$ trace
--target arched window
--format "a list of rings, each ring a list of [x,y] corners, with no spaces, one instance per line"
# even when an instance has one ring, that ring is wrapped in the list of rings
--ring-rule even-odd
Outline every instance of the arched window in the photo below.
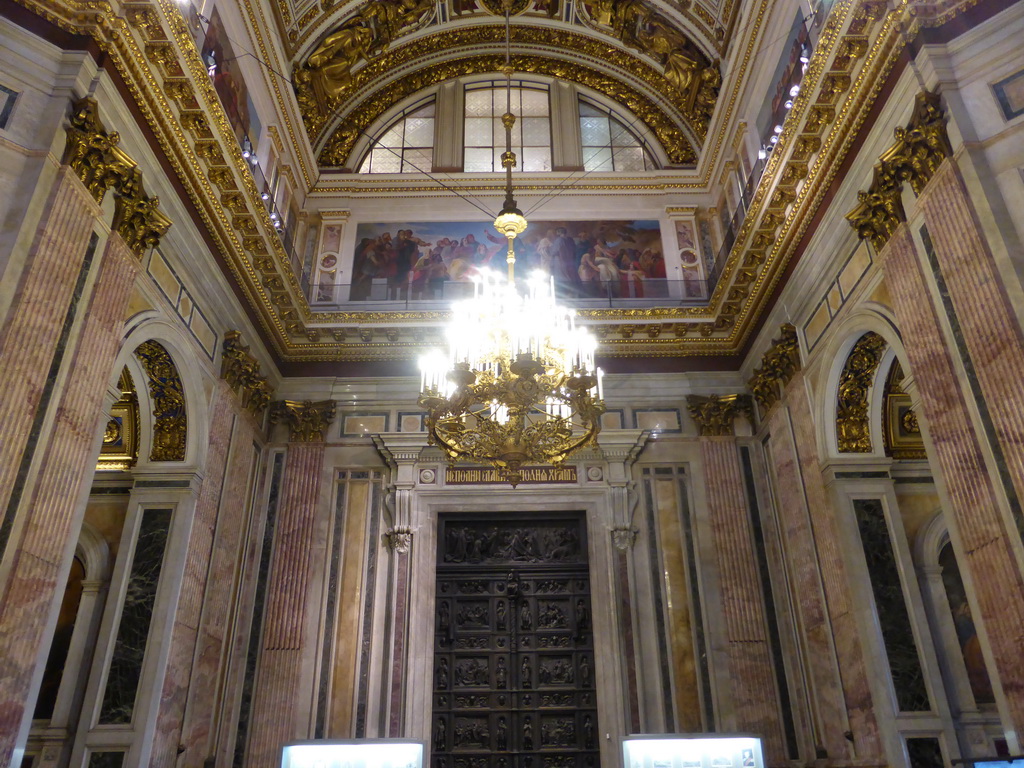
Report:
[[[658,168],[644,142],[619,119],[607,111],[581,99],[579,102],[580,130],[584,167],[585,171],[643,171]]]
[[[502,172],[501,155],[505,150],[505,130],[500,118],[507,108],[506,87],[504,81],[488,81],[467,86],[465,93],[464,128],[464,172]],[[512,148],[518,159],[516,170],[530,172],[551,171],[552,161],[551,117],[547,88],[539,84],[513,82],[511,93],[511,112],[517,119],[512,132]]]
[[[415,105],[407,110],[384,131],[374,142],[360,166],[359,173],[404,173],[429,172],[432,168],[435,119],[435,103],[432,97],[428,103]]]

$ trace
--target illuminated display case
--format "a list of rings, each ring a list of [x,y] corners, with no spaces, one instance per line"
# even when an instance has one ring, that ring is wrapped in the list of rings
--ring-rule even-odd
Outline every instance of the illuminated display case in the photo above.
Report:
[[[754,736],[739,734],[710,735],[661,734],[657,735],[632,735],[623,740],[624,768],[765,768],[760,738]]]
[[[356,739],[352,740],[322,740],[295,742],[283,747],[281,768],[423,768],[424,743],[403,739]]]

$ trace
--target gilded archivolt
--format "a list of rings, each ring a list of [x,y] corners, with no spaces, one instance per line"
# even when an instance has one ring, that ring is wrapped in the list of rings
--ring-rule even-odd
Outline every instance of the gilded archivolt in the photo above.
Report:
[[[156,341],[147,341],[137,347],[134,353],[146,373],[152,404],[153,427],[150,461],[184,461],[186,452],[187,432],[187,419],[185,399],[182,383],[175,364],[165,348]]]
[[[360,132],[395,103],[421,89],[458,76],[499,71],[504,58],[492,49],[503,33],[502,26],[482,25],[439,32],[372,56],[361,27],[340,29],[328,37],[292,74],[301,111],[313,145],[318,144],[331,115],[345,115],[340,125],[334,129],[321,156],[321,164],[342,165]],[[633,110],[658,136],[675,163],[692,162],[675,158],[693,155],[692,141],[705,138],[721,84],[718,68],[693,52],[688,65],[664,70],[677,73],[672,78],[629,52],[594,37],[547,27],[512,27],[513,45],[543,52],[513,55],[513,66],[519,73],[538,73],[576,82],[599,92]],[[376,90],[375,86],[402,69],[414,66],[418,69]],[[685,124],[687,137],[678,127],[677,121],[656,103],[668,104]],[[598,63],[624,75],[617,77],[596,68]],[[453,58],[438,60],[438,53],[462,52]],[[642,83],[649,95],[645,95],[628,82]],[[572,53],[572,61],[558,57]],[[475,54],[473,47],[489,52]],[[368,63],[355,70],[362,60]]]
[[[836,430],[838,450],[842,452],[869,453],[872,449],[872,442],[869,415],[869,397],[876,371],[887,346],[885,339],[874,332],[868,332],[856,342],[849,354],[840,377],[837,396]]]

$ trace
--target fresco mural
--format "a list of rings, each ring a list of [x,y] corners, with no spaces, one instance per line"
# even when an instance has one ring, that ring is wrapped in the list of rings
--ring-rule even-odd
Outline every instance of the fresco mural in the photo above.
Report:
[[[364,223],[357,225],[350,300],[442,299],[460,296],[459,284],[471,284],[472,276],[485,267],[504,271],[506,242],[489,224],[481,222],[433,222],[400,224]],[[559,294],[576,297],[651,297],[654,291],[664,291],[666,269],[659,222],[651,220],[594,221],[532,221],[527,232],[516,240],[517,276],[540,270],[553,276]]]

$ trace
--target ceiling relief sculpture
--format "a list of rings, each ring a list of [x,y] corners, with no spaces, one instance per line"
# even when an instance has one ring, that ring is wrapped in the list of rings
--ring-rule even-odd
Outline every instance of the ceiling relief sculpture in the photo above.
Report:
[[[525,20],[512,26],[513,65],[517,72],[538,74],[575,82],[604,95],[634,112],[656,135],[674,164],[693,163],[709,127],[721,83],[720,68],[665,16],[638,0],[599,0],[574,7],[572,24],[551,25],[550,20],[561,16],[555,0],[519,0]],[[371,0],[324,38],[293,70],[293,82],[311,144],[320,148],[321,165],[344,166],[359,135],[390,106],[424,88],[455,77],[499,71],[504,61],[498,48],[504,29],[476,7],[488,0],[465,0],[474,7],[470,13],[456,3],[454,23],[446,23],[437,6],[424,0],[405,0],[401,3]],[[462,14],[477,17],[471,24],[461,21]],[[531,21],[530,16],[546,19],[547,25]]]
[[[604,18],[603,27],[616,26],[621,33],[638,11],[643,15],[658,13],[678,20],[687,33],[710,58],[722,57],[727,51],[739,8],[739,0],[647,0],[642,3],[637,0],[513,0],[512,14],[589,26],[593,21]],[[300,50],[309,50],[311,42],[340,27],[339,20],[351,17],[354,9],[360,9],[365,2],[337,2],[330,0],[277,0],[272,6],[290,57],[295,58]],[[488,15],[504,15],[502,0],[433,0],[423,8],[430,16],[429,22],[438,23],[471,19]],[[424,0],[397,0],[391,3],[395,18],[408,14],[424,4]]]

